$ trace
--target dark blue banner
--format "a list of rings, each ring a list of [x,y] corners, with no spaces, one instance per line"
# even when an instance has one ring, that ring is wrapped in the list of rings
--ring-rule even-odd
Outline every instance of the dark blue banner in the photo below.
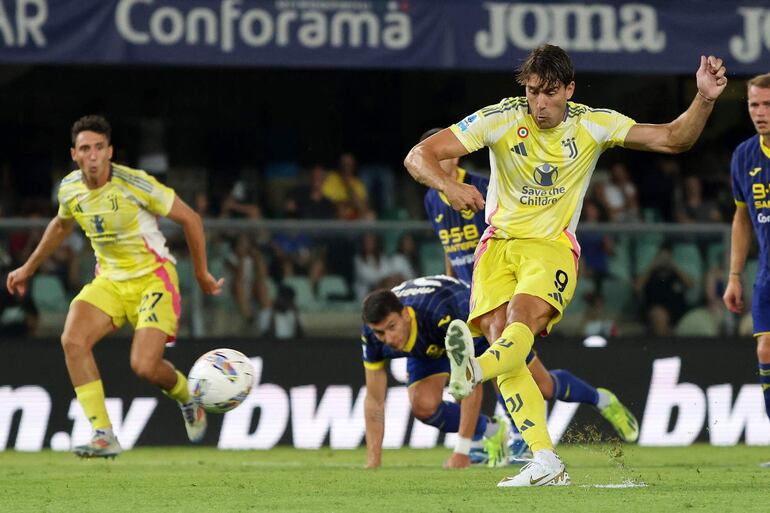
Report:
[[[591,3],[482,1],[478,0],[0,0],[0,63],[88,63],[360,68],[435,68],[510,70],[534,47],[547,41],[568,49],[580,71],[656,73],[693,73],[701,54],[715,54],[725,59],[730,73],[756,74],[770,71],[770,5],[766,0],[734,2],[701,0]]]

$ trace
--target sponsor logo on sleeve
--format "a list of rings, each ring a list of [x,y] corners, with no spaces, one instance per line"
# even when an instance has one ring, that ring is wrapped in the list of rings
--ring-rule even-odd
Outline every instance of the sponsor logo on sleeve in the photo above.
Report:
[[[478,119],[478,115],[474,113],[470,115],[456,125],[460,128],[461,132],[467,131],[470,126]]]

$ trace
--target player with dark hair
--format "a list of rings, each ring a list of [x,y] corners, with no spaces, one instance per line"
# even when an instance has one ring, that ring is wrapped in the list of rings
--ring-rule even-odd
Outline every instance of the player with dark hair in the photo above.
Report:
[[[584,403],[596,407],[603,417],[609,421],[621,439],[626,442],[634,442],[638,439],[639,431],[637,419],[617,398],[612,392],[604,388],[596,388],[564,368],[548,371],[533,349],[526,358],[529,369],[545,400],[554,398],[566,402]],[[474,212],[470,209],[455,211],[449,204],[445,195],[434,189],[430,189],[426,192],[424,201],[426,212],[445,250],[447,275],[456,276],[470,284],[472,277],[475,250],[481,236],[488,228],[481,210]],[[472,184],[486,197],[489,182],[488,178],[469,173],[459,166],[459,157],[441,161],[440,166],[447,175],[461,183]],[[512,425],[511,462],[520,462],[529,451],[510,415]],[[437,128],[428,131],[421,137],[420,142],[441,131]],[[505,402],[498,390],[498,399],[505,409]],[[488,328],[484,333],[485,337],[495,336]]]
[[[508,98],[482,109],[415,146],[404,159],[407,169],[417,181],[442,192],[455,211],[485,209],[485,220],[489,224],[476,249],[468,324],[458,320],[449,327],[446,345],[451,365],[450,390],[457,399],[469,395],[476,384],[496,377],[511,414],[535,456],[515,477],[502,480],[498,486],[533,486],[569,484],[569,476],[556,452],[547,430],[543,397],[525,362],[537,333],[547,332],[559,321],[575,290],[580,249],[574,234],[594,166],[603,151],[614,146],[673,154],[687,150],[695,143],[727,82],[721,59],[702,56],[696,79],[698,92],[688,109],[674,121],[664,124],[637,124],[634,120],[608,109],[596,109],[570,101],[575,91],[574,72],[569,56],[559,47],[545,44],[532,51],[517,73],[517,80],[525,89],[525,97]],[[485,199],[475,186],[450,179],[439,166],[442,160],[458,158],[486,146],[490,151],[491,180]],[[491,347],[477,359],[472,353],[472,334],[488,333]]]
[[[82,457],[115,457],[122,451],[106,410],[104,388],[93,353],[94,344],[129,320],[135,330],[130,352],[131,369],[141,378],[161,388],[164,394],[177,401],[182,411],[188,436],[192,442],[202,441],[206,427],[206,413],[191,400],[186,377],[163,357],[165,343],[175,339],[181,310],[181,300],[174,260],[159,229],[157,216],[166,216],[182,226],[192,258],[197,282],[205,294],[219,294],[223,283],[208,272],[203,227],[199,216],[168,188],[143,171],[112,163],[111,127],[104,117],[91,115],[80,118],[73,124],[71,157],[79,167],[62,179],[58,193],[59,211],[49,223],[39,244],[24,264],[7,275],[8,292],[24,294],[29,281],[39,267],[69,235],[77,222],[90,240],[97,259],[96,277],[83,288],[70,305],[61,340],[67,367],[77,398],[93,428],[93,434],[89,443],[74,448],[73,452]]]
[[[491,466],[507,464],[508,430],[506,422],[479,414],[481,403],[480,389],[462,400],[460,404],[442,399],[450,368],[443,343],[451,320],[466,318],[468,313],[469,288],[467,284],[448,276],[429,276],[406,281],[391,290],[380,289],[368,294],[363,303],[362,316],[364,323],[362,331],[363,355],[366,383],[365,416],[367,451],[367,468],[380,467],[384,428],[384,413],[387,382],[386,363],[388,359],[407,357],[408,391],[413,415],[424,423],[435,427],[445,433],[459,432],[460,438],[452,455],[444,465],[449,468],[467,467],[470,463],[471,439],[480,440],[485,436],[491,457]],[[473,340],[478,355],[489,346],[483,338]]]
[[[763,393],[766,412],[770,419],[770,268],[768,264],[770,257],[770,217],[770,72],[753,78],[747,82],[748,109],[756,134],[740,144],[733,153],[731,163],[731,172],[733,191],[736,208],[732,225],[729,280],[723,298],[725,304],[731,312],[742,313],[744,306],[742,277],[752,237],[752,225],[759,244],[759,268],[754,284],[752,304],[753,333],[757,340],[757,354],[759,366],[759,379]],[[770,469],[770,462],[761,465]]]

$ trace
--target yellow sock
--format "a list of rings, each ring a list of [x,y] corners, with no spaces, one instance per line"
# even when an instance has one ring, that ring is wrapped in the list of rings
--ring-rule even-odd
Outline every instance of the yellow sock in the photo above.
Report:
[[[163,390],[164,394],[182,404],[188,403],[192,400],[188,388],[188,384],[186,376],[176,369],[177,379],[176,384],[169,390]]]
[[[105,395],[102,381],[99,379],[74,388],[78,400],[87,418],[91,423],[93,429],[102,429],[111,427],[111,423],[106,410]]]
[[[526,366],[526,358],[532,348],[534,341],[534,336],[530,330],[524,323],[514,322],[505,328],[500,338],[491,345],[477,360],[485,381]]]
[[[545,412],[545,401],[528,368],[524,367],[498,377],[499,390],[505,399],[506,406],[522,436],[529,446],[533,453],[542,449],[554,449],[547,427]]]

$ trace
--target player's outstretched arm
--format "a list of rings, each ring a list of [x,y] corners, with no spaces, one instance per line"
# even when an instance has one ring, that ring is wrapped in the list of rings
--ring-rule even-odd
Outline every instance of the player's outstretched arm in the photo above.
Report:
[[[636,124],[629,130],[623,146],[633,149],[666,153],[680,153],[691,148],[699,137],[712,110],[716,99],[721,95],[727,84],[726,71],[721,59],[713,56],[701,56],[700,66],[696,74],[697,93],[689,108],[674,121],[664,124]]]
[[[6,285],[7,289],[10,294],[18,293],[23,296],[26,291],[27,282],[34,274],[38,268],[60,245],[71,233],[74,226],[74,219],[64,219],[56,216],[49,223],[38,245],[24,264],[8,274]]]
[[[483,397],[483,387],[475,387],[471,395],[462,400],[460,404],[461,409],[459,429],[458,430],[458,443],[453,453],[450,457],[444,464],[444,468],[466,468],[470,466],[470,460],[468,448],[460,449],[463,439],[469,441],[473,438],[481,408]]]
[[[730,261],[730,274],[728,278],[728,283],[723,296],[723,300],[728,310],[734,313],[742,313],[744,307],[743,298],[742,276],[751,241],[752,227],[747,208],[739,206],[737,206],[732,225]]]
[[[182,226],[191,255],[196,279],[202,291],[207,294],[220,295],[225,278],[216,279],[208,272],[204,232],[201,217],[176,195],[167,217]]]
[[[439,164],[441,160],[457,158],[467,155],[468,151],[452,132],[448,129],[444,129],[414,146],[406,156],[404,164],[411,176],[419,183],[438,190],[444,193],[452,207],[456,210],[470,209],[474,212],[484,208],[484,198],[474,186],[458,182],[447,175],[441,168]]]
[[[385,401],[387,386],[387,375],[385,369],[365,369],[366,387],[365,408],[365,427],[367,450],[367,469],[377,468],[381,466],[382,445],[384,434],[384,423]]]

